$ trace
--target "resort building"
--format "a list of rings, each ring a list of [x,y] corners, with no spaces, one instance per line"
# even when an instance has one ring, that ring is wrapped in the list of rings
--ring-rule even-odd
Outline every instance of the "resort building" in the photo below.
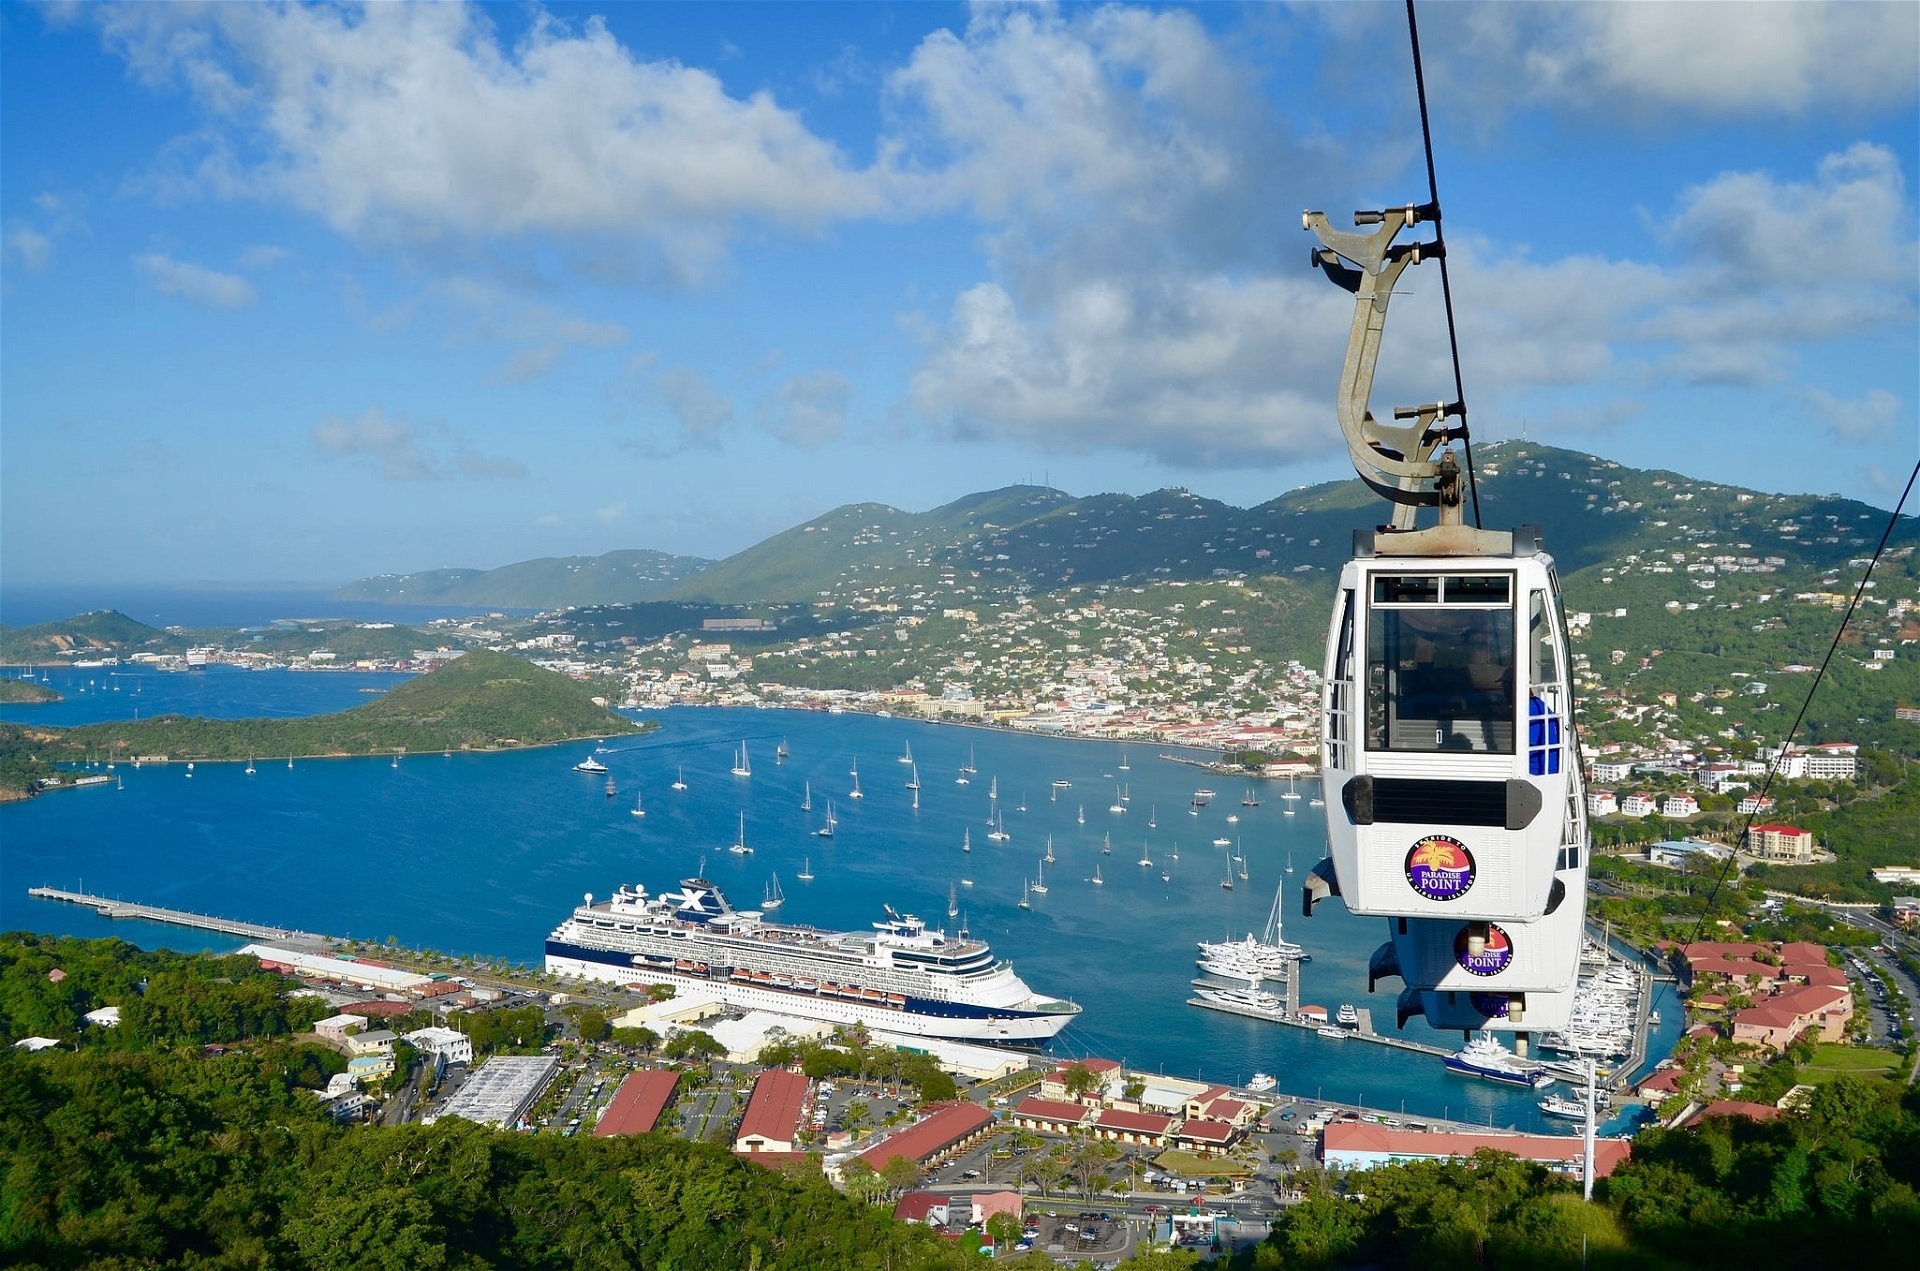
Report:
[[[1745,849],[1747,853],[1765,860],[1798,863],[1805,863],[1813,858],[1816,843],[1811,832],[1801,828],[1783,824],[1752,825],[1747,831]]]

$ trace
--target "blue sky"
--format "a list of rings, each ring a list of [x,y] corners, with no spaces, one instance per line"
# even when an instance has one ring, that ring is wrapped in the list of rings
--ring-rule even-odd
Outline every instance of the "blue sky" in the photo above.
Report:
[[[314,580],[640,547],[721,557],[839,504],[874,500],[917,512],[973,491],[1040,479],[1077,494],[1183,486],[1242,506],[1349,473],[1331,408],[1352,302],[1309,268],[1298,212],[1414,202],[1426,193],[1410,64],[1400,5],[1010,6],[835,4],[302,6],[146,4],[0,8],[0,569],[10,581]],[[1764,490],[1838,493],[1890,508],[1916,454],[1920,7],[1910,4],[1449,4],[1423,7],[1421,32],[1475,438],[1516,435]],[[1375,407],[1451,396],[1435,267],[1403,276]]]

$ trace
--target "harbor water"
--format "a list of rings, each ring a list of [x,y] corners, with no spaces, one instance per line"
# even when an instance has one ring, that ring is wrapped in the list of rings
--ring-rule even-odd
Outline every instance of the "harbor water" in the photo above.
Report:
[[[1283,800],[1286,783],[1227,778],[1167,759],[1152,745],[1082,741],[850,713],[676,708],[645,716],[659,727],[643,736],[511,752],[324,760],[260,755],[250,777],[241,763],[117,765],[111,782],[0,807],[0,928],[108,937],[176,948],[235,948],[237,940],[28,898],[28,887],[45,885],[284,927],[541,965],[543,938],[587,892],[603,896],[624,881],[659,890],[702,871],[740,908],[756,907],[775,872],[787,898],[779,920],[832,929],[863,930],[889,906],[986,939],[1039,991],[1074,999],[1085,1012],[1049,1049],[1060,1057],[1109,1056],[1138,1069],[1234,1084],[1265,1070],[1291,1095],[1356,1103],[1385,1112],[1565,1133],[1536,1109],[1537,1094],[1446,1074],[1436,1057],[1188,1006],[1197,940],[1260,932],[1283,884],[1286,935],[1313,955],[1301,972],[1303,1004],[1368,1006],[1379,1029],[1391,1030],[1396,984],[1365,993],[1367,957],[1386,935],[1380,920],[1353,918],[1333,900],[1301,919],[1296,884],[1325,850],[1317,784],[1300,782],[1298,801]],[[138,690],[76,692],[65,680],[100,672],[57,670],[52,682],[67,702],[5,709],[4,718],[66,724],[175,710],[228,717],[301,714],[353,706],[398,678],[347,673],[240,672],[216,667],[204,673],[141,676]],[[1452,1049],[1461,1040],[1412,1021],[1400,1036]],[[607,767],[616,792],[571,766],[592,753]],[[995,778],[1008,842],[987,838]],[[1669,1049],[1680,1012],[1666,1009],[1652,1052]],[[1223,889],[1233,854],[1244,855],[1247,877]],[[830,799],[839,823],[834,838],[816,837]],[[1044,877],[1048,890],[1020,909],[1023,885]],[[730,773],[744,743],[752,776]],[[1189,812],[1200,787],[1216,791],[1207,807]],[[750,856],[732,853],[743,820]],[[849,799],[856,763],[864,799]],[[906,782],[918,770],[919,808]]]

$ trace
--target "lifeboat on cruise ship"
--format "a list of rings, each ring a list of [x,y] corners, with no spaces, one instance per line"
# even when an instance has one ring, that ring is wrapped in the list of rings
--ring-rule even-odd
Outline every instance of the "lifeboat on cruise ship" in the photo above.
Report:
[[[901,1008],[905,1007],[906,999],[904,995],[896,993],[887,993],[886,1000],[889,1005]]]

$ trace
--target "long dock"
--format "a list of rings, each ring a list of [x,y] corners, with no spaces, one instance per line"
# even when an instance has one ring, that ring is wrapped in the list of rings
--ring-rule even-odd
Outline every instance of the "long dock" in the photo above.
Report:
[[[1268,1011],[1255,1006],[1218,1001],[1195,996],[1186,1000],[1188,1005],[1234,1014],[1298,1028],[1316,1029],[1325,1025],[1322,1021],[1304,1019],[1284,1011]],[[1358,1012],[1359,1026],[1345,1030],[1345,1037],[1440,1057],[1452,1054],[1450,1050],[1397,1037],[1386,1036],[1373,1031],[1370,1010],[1363,1009]],[[1194,987],[1221,988],[1230,986],[1205,980],[1192,980]]]
[[[93,908],[104,917],[138,919],[224,933],[253,939],[284,940],[300,934],[291,930],[243,921],[118,900],[50,887],[32,887],[27,894],[33,897],[82,905]]]

